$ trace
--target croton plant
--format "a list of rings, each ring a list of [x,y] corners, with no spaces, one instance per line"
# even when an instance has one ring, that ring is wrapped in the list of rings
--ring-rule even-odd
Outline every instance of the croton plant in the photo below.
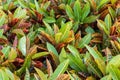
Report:
[[[120,80],[120,0],[0,0],[0,80]]]

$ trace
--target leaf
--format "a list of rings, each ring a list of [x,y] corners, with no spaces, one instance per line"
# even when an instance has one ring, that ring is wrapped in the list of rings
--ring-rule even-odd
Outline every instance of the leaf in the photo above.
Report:
[[[99,26],[103,31],[104,29],[104,32],[108,35],[109,35],[109,31],[108,31],[105,23],[101,20],[97,20]]]
[[[67,59],[67,55],[65,50],[64,47],[63,47],[59,55],[60,64],[61,63],[65,60]]]
[[[112,80],[111,74],[107,75],[101,78],[100,80]]]
[[[21,68],[16,71],[16,74],[20,76],[26,69],[26,68],[30,68],[31,63],[32,59],[31,61],[32,56],[36,53],[37,49],[37,46],[35,45],[31,47],[28,54],[25,59],[24,63]]]
[[[74,15],[76,20],[79,21],[80,21],[81,17],[81,6],[79,0],[76,0],[73,8],[74,10]]]
[[[67,47],[72,54],[72,56],[73,54],[76,58],[81,59],[80,57],[80,55],[78,51],[74,46],[70,45],[67,46]],[[81,61],[82,61],[83,60],[81,60]]]
[[[60,62],[59,61],[59,57],[54,54],[55,53],[50,52],[51,60],[53,61],[51,61],[54,65],[52,66],[56,68]]]
[[[82,14],[81,17],[82,15],[81,20],[83,22],[86,17],[87,17],[90,12],[90,4],[87,2],[84,6],[84,8],[82,10]]]
[[[39,11],[39,5],[37,1],[35,0],[34,1],[36,8],[36,10]]]
[[[26,56],[26,37],[24,36],[21,38],[20,38],[18,46],[19,50],[21,51],[24,56]]]
[[[2,70],[0,70],[1,76],[2,74],[2,79],[5,80],[9,80],[9,79],[6,73]]]
[[[48,8],[51,2],[52,1],[48,1],[44,4],[43,9],[46,10]]]
[[[2,17],[0,17],[0,26],[4,26],[2,25],[4,24],[6,20],[4,19],[6,19],[4,14],[3,16],[2,14]]]
[[[109,68],[109,72],[111,75],[113,80],[120,80],[120,75],[119,77],[120,73],[120,70],[115,66],[111,64]]]
[[[51,17],[46,17],[42,20],[48,23],[52,23],[56,22],[55,18]]]
[[[72,26],[72,22],[68,22],[63,26],[61,27],[59,32],[63,33],[62,34],[61,39],[61,41],[64,41],[67,37],[68,39],[69,33],[69,32]]]
[[[35,70],[38,74],[41,80],[47,80],[47,78],[45,74],[39,69],[38,68],[34,68]]]
[[[12,30],[12,32],[13,33],[17,34],[17,37],[19,35],[24,36],[25,35],[22,29],[16,29]]]
[[[104,5],[110,1],[111,0],[101,0],[98,6],[97,5],[97,10],[98,10],[104,6]]]
[[[26,69],[26,73],[24,79],[25,80],[30,80],[30,74],[27,68]]]
[[[56,43],[59,43],[61,38],[62,34],[63,33],[59,32],[55,34],[55,39]]]
[[[107,66],[107,73],[109,70],[110,65],[113,65],[118,68],[120,65],[119,61],[120,63],[120,55],[117,55],[113,57],[109,62]]]
[[[97,66],[93,61],[89,61],[89,60],[85,63],[87,63],[89,69],[88,70],[92,72],[100,78],[102,77],[102,73],[101,72]]]
[[[72,8],[68,5],[66,5],[66,12],[69,17],[70,18],[74,19],[74,14]]]
[[[52,75],[51,74],[50,80],[54,80],[58,78],[60,75],[61,74],[63,74],[66,70],[68,66],[69,62],[68,58],[67,60],[66,60],[60,64],[59,64],[57,68]]]
[[[62,74],[55,80],[70,80],[70,78],[68,74]]]
[[[116,14],[115,10],[112,9],[112,7],[108,7],[109,12],[113,20],[115,20]]]
[[[32,56],[32,59],[36,59],[47,55],[50,53],[47,52],[39,52],[41,53],[37,53]]]
[[[8,47],[4,47],[1,51],[3,53],[5,57],[5,58],[9,58],[8,57],[10,50],[10,46],[6,46]]]
[[[87,33],[91,33],[91,34],[95,33],[94,29],[92,27],[88,26],[85,30]]]
[[[85,45],[89,52],[94,58],[96,63],[97,63],[98,67],[101,71],[103,74],[104,76],[106,73],[106,68],[105,63],[101,54],[97,54],[99,53],[92,48],[86,45]]]
[[[17,0],[21,7],[26,8],[28,8],[27,4],[22,0]]]
[[[46,59],[47,69],[48,74],[49,78],[53,73],[53,70],[51,65],[48,59]]]
[[[30,40],[31,44],[33,42],[36,36],[36,32],[34,31],[32,31],[27,34],[29,35],[27,35]]]
[[[85,45],[89,44],[92,38],[91,33],[88,34],[81,39],[78,45],[80,49],[81,48],[84,48],[85,46]]]
[[[47,33],[48,33],[53,36],[54,32],[50,25],[47,23],[45,22],[47,21],[43,21],[43,22],[45,25],[47,29]]]
[[[15,49],[13,48],[11,48],[11,50],[8,56],[8,60],[13,60],[17,57],[17,53]]]
[[[84,23],[91,23],[96,21],[97,19],[98,17],[99,19],[99,15],[95,16],[96,15],[91,15],[87,17],[86,17],[83,22]]]
[[[26,10],[21,8],[22,7],[19,7],[15,10],[14,14],[14,18],[21,19],[26,17],[27,11]]]
[[[106,26],[108,30],[109,32],[112,25],[111,15],[110,17],[109,13],[105,18],[105,19]]]
[[[85,65],[82,60],[77,58],[74,56],[70,54],[67,55],[67,56],[70,61],[69,63],[70,63],[71,68],[72,68],[77,71],[87,72],[86,66]]]
[[[3,34],[4,30],[2,29],[0,29],[0,38],[4,37],[3,36]]]
[[[15,80],[14,74],[8,69],[6,68],[4,68],[4,70],[6,74],[9,78],[9,79],[14,80]],[[0,79],[1,79],[1,78],[0,77]]]
[[[58,56],[58,52],[57,51],[53,45],[47,42],[47,48],[49,52],[53,52],[53,55],[54,53],[57,57]]]

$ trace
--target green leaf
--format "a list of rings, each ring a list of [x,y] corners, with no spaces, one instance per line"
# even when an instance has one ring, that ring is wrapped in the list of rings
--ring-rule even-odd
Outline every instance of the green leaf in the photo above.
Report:
[[[74,19],[74,14],[72,8],[68,5],[66,5],[66,12],[69,17],[70,18]]]
[[[13,60],[17,57],[17,53],[15,49],[13,48],[11,48],[11,52],[10,50],[8,57],[8,60]]]
[[[6,20],[5,15],[2,15],[2,17],[0,17],[0,26],[4,26],[2,25],[4,24]]]
[[[101,20],[97,20],[99,26],[108,36],[110,32],[108,31],[105,23]]]
[[[107,75],[101,78],[100,80],[112,80],[111,74]]]
[[[49,52],[53,52],[53,55],[54,53],[57,57],[58,56],[58,52],[57,51],[53,45],[47,42],[47,48]]]
[[[55,34],[55,39],[56,43],[59,43],[61,38],[62,34],[63,33],[59,32]]]
[[[54,32],[50,25],[45,21],[42,22],[45,24],[45,25],[47,29],[47,33],[48,33],[53,36]]]
[[[32,31],[27,34],[29,35],[27,35],[30,40],[30,41],[32,44],[36,36],[36,32],[34,31]]]
[[[67,58],[71,61],[69,62],[71,67],[71,68],[75,69],[77,71],[87,72],[86,66],[85,65],[82,60],[77,58],[71,54],[66,55],[69,57]]]
[[[112,9],[112,7],[108,7],[109,12],[113,20],[115,20],[116,14],[115,10]]]
[[[37,53],[31,57],[33,58],[31,59],[36,59],[47,55],[50,53],[46,52],[39,52],[41,53]]]
[[[2,38],[4,30],[2,29],[0,29],[0,38]]]
[[[4,71],[5,70],[0,70],[1,76],[2,74],[2,79],[5,80],[9,80],[8,76],[7,75]]]
[[[39,5],[37,1],[35,0],[34,1],[36,8],[36,10],[39,11]]]
[[[30,80],[30,74],[27,68],[26,69],[26,73],[24,79],[25,80]]]
[[[92,60],[90,53],[86,52],[86,54],[84,60],[87,66],[88,66],[87,69],[88,67],[88,72],[91,72],[96,75],[100,78],[102,77],[102,74],[97,65],[95,62],[94,60],[93,62],[93,58]]]
[[[59,32],[63,33],[62,34],[61,39],[61,41],[64,41],[67,37],[68,39],[69,33],[69,32],[72,26],[72,22],[68,22],[63,26],[62,26]]]
[[[75,22],[73,25],[73,31],[76,32],[78,30],[79,26],[79,22]]]
[[[91,15],[87,17],[86,17],[83,22],[84,23],[91,23],[96,21],[99,16],[100,15],[94,16],[96,15]]]
[[[21,38],[20,38],[18,46],[19,50],[21,51],[24,56],[26,56],[26,37],[24,36]]]
[[[34,68],[38,74],[41,80],[47,80],[47,76],[39,69],[38,68]]]
[[[91,34],[95,33],[94,29],[92,27],[88,26],[85,30],[88,34],[91,33]]]
[[[118,68],[120,65],[120,55],[116,55],[118,56],[114,56],[109,62],[107,66],[107,73],[109,70],[109,68],[111,64]]]
[[[17,0],[21,7],[26,8],[28,8],[27,3],[26,5],[25,1],[21,0]]]
[[[8,47],[4,47],[1,51],[3,53],[5,57],[5,58],[9,58],[8,57],[10,50],[10,46],[6,46]]]
[[[109,68],[109,72],[111,75],[113,80],[120,80],[120,72],[119,68],[118,68],[115,66],[111,64]]]
[[[91,71],[92,72],[100,78],[102,77],[102,74],[97,65],[92,61],[89,61],[88,59],[87,64],[90,72]]]
[[[104,60],[101,54],[100,54],[92,48],[86,45],[85,45],[89,52],[94,58],[96,63],[97,63],[98,67],[101,71],[103,74],[104,76],[106,73],[106,68]]]
[[[73,8],[74,10],[74,15],[76,20],[79,21],[80,21],[81,17],[81,8],[80,1],[78,0],[76,0]]]
[[[68,66],[69,62],[68,58],[67,60],[66,60],[60,64],[59,64],[57,68],[52,75],[51,74],[50,80],[54,80],[58,78],[57,77],[61,74],[63,74],[66,70]]]
[[[67,55],[65,50],[64,47],[63,47],[60,53],[59,57],[60,63],[67,59]]]
[[[43,9],[46,10],[48,8],[51,2],[52,1],[48,1],[44,4]]]
[[[110,32],[110,27],[111,29],[112,23],[111,16],[108,14],[105,18],[105,20],[106,26],[109,32]]]
[[[75,55],[73,56],[81,60],[82,61],[80,57],[80,53],[78,51],[74,46],[70,45],[67,46],[67,47],[72,54],[73,55]]]
[[[27,11],[26,10],[21,8],[22,7],[19,7],[15,10],[14,14],[14,18],[21,19],[26,17]]]
[[[101,9],[104,5],[110,1],[111,0],[100,0],[100,2],[98,6],[97,5],[97,10]]]
[[[4,68],[5,72],[9,78],[11,80],[15,80],[14,74],[8,69],[6,68]],[[1,79],[1,78],[0,77],[0,79]]]
[[[52,23],[56,22],[55,18],[51,17],[45,17],[43,20],[48,23]]]
[[[82,10],[82,14],[81,17],[82,15],[81,20],[83,22],[86,17],[87,17],[90,12],[90,4],[87,2],[84,6],[84,8]]]
[[[79,47],[80,48],[84,48],[86,44],[89,44],[92,38],[92,36],[90,32],[89,34],[88,34],[81,39],[78,45]]]

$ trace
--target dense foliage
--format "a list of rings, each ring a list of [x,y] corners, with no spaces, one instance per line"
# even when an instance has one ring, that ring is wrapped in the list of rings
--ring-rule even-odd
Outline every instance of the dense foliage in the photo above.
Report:
[[[120,80],[120,21],[120,0],[0,0],[0,80]]]

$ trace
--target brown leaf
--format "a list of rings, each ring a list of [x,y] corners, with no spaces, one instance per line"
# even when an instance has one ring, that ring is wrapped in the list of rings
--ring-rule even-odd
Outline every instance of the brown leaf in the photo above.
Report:
[[[0,39],[0,44],[8,44],[8,40],[1,38]]]
[[[34,66],[38,68],[39,68],[43,67],[43,63],[40,61],[34,61]]]
[[[64,43],[59,43],[58,45],[57,43],[57,48],[56,48],[59,53],[63,47],[67,45]]]
[[[53,72],[52,67],[48,59],[46,59],[47,68],[48,76],[50,77]]]
[[[62,74],[59,76],[58,77],[56,80],[70,80],[70,78],[68,74]]]
[[[53,37],[43,31],[40,32],[42,33],[40,33],[42,37],[42,39],[53,44],[54,45],[55,45],[55,41]]]
[[[37,19],[38,22],[41,23],[43,18],[43,15],[36,11],[35,12]]]
[[[15,36],[15,38],[13,42],[13,47],[16,48],[17,47],[18,41],[17,36]]]
[[[51,61],[53,68],[54,71],[59,64],[59,60],[57,56],[51,52],[50,51],[50,55],[48,57]]]
[[[102,38],[93,38],[91,41],[91,42],[96,43],[102,43]]]
[[[5,34],[9,29],[10,31],[10,27],[6,24],[0,27],[1,30],[2,28],[4,31]]]

